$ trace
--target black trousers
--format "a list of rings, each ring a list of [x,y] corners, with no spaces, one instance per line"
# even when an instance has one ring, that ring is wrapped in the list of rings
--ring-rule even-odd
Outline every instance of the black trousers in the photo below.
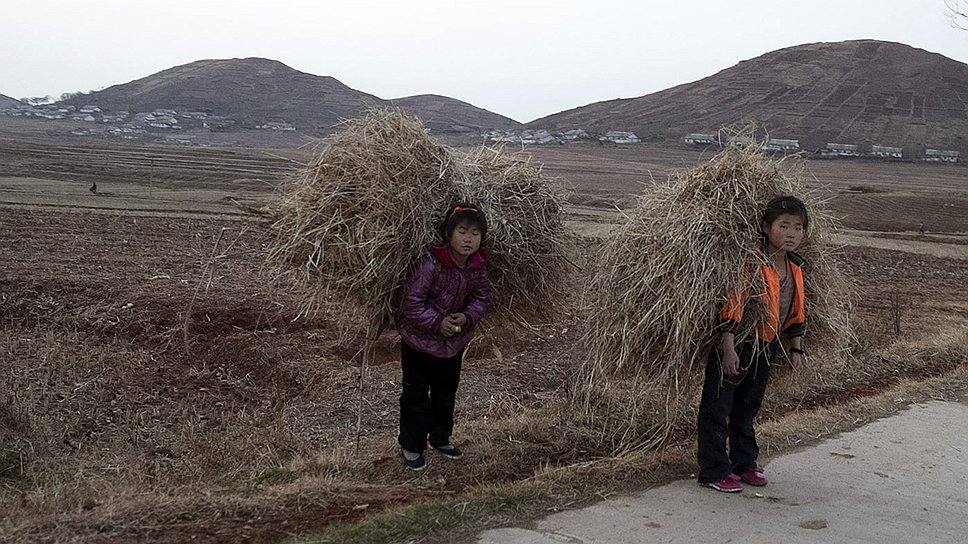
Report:
[[[698,416],[698,443],[697,458],[700,469],[697,480],[701,483],[714,482],[726,477],[730,473],[741,474],[750,469],[755,468],[759,450],[756,440],[753,421],[762,404],[768,380],[769,362],[778,345],[778,340],[768,343],[757,340],[743,343],[737,347],[740,363],[740,373],[734,376],[722,375],[719,349],[712,349],[706,365],[705,376]],[[729,450],[727,454],[727,439]]]
[[[431,444],[441,446],[448,444],[453,430],[455,405],[462,361],[463,351],[450,358],[439,358],[412,348],[401,341],[402,393],[400,399],[400,431],[398,442],[403,449],[414,452],[422,452],[427,448],[428,437]]]

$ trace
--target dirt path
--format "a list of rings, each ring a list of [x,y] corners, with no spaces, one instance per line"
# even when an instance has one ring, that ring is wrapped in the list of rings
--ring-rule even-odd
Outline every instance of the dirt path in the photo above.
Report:
[[[944,431],[964,427],[968,406],[955,402],[930,402],[823,442],[804,451],[779,456],[766,464],[767,473],[774,479],[766,488],[746,487],[742,493],[731,496],[698,487],[693,480],[684,480],[626,497],[615,497],[582,509],[564,512],[541,519],[526,527],[511,527],[487,531],[479,535],[475,544],[588,544],[657,542],[699,544],[724,542],[747,543],[774,542],[802,543],[851,542],[955,542],[968,530],[968,520],[962,513],[968,498],[966,479],[968,439],[964,433]]]

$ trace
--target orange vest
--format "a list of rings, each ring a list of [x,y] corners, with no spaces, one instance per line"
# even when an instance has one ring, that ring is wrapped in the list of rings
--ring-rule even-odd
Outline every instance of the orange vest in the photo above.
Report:
[[[804,262],[797,255],[790,253],[788,259],[791,273],[794,281],[794,291],[789,314],[784,318],[779,315],[779,299],[780,295],[779,272],[767,263],[760,265],[760,272],[765,280],[764,291],[759,295],[760,299],[765,301],[767,309],[767,318],[757,326],[757,338],[767,342],[772,341],[776,336],[777,332],[789,331],[792,337],[802,335],[805,323],[803,278],[800,265]],[[741,321],[747,296],[747,286],[740,292],[732,291],[720,311],[720,320],[732,322],[733,326]],[[777,326],[782,318],[782,326]]]

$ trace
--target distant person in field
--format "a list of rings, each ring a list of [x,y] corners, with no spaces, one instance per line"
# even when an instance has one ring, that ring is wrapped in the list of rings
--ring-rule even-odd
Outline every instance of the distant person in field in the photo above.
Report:
[[[402,391],[400,399],[400,432],[398,440],[405,466],[413,470],[421,470],[427,465],[424,453],[428,443],[438,452],[451,459],[461,459],[463,452],[450,441],[453,430],[455,405],[464,349],[472,338],[476,324],[482,319],[489,305],[490,289],[486,267],[487,253],[481,242],[486,239],[487,219],[476,205],[462,203],[448,209],[439,228],[441,242],[430,246],[428,252],[408,274],[402,288],[398,329],[401,339]]]
[[[789,357],[794,365],[801,365],[804,354],[802,342],[805,326],[803,277],[801,271],[802,259],[793,251],[800,245],[808,225],[808,215],[805,205],[793,196],[773,198],[764,211],[760,223],[762,238],[759,253],[765,260],[754,273],[762,275],[765,286],[762,293],[730,292],[720,312],[722,328],[721,346],[712,348],[707,362],[698,418],[698,483],[722,492],[740,492],[744,483],[755,486],[767,485],[767,479],[762,469],[757,465],[758,449],[753,422],[761,406],[768,380],[770,360],[780,346],[780,335],[787,335],[790,339]],[[734,331],[743,316],[745,304],[757,298],[766,303],[767,317],[756,326],[756,336],[737,345]],[[744,284],[748,286],[752,283],[748,278]]]
[[[92,182],[92,185],[89,190],[93,193],[91,194],[97,194],[97,186],[96,182]]]
[[[919,235],[924,235],[925,233],[925,225],[923,221],[919,221],[918,229]]]

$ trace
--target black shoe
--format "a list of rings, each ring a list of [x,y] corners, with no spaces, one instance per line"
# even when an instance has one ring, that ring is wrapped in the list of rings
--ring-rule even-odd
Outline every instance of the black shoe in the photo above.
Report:
[[[416,459],[408,459],[405,453],[401,450],[401,454],[404,463],[407,468],[414,471],[419,471],[423,470],[426,466],[426,461],[424,456],[421,452]]]
[[[433,448],[445,456],[452,459],[459,459],[463,456],[463,452],[458,448],[451,444],[447,444],[440,446],[432,445]]]

